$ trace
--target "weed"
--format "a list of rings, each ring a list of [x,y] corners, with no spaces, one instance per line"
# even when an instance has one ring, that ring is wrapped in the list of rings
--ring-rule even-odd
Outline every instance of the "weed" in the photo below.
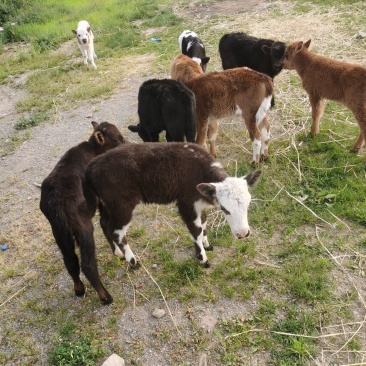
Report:
[[[45,121],[49,119],[49,115],[42,113],[38,113],[40,114],[33,114],[31,115],[27,118],[23,116],[17,122],[14,127],[17,130],[21,130],[33,127],[39,125],[40,123]]]
[[[67,366],[94,365],[97,359],[98,359],[105,354],[105,350],[97,346],[92,343],[92,335],[85,334],[75,339],[71,339],[60,336],[57,341],[56,345],[50,353],[49,358],[49,364],[57,366]]]

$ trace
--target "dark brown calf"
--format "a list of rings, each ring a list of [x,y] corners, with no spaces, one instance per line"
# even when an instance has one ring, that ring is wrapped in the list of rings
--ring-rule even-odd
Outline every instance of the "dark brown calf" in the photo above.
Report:
[[[202,147],[193,143],[166,142],[123,145],[104,154],[92,160],[88,166],[85,175],[87,184],[92,188],[103,203],[100,222],[105,235],[115,255],[125,259],[133,266],[139,264],[128,243],[126,234],[132,218],[134,208],[140,203],[146,203],[167,204],[175,202],[178,206],[179,212],[194,240],[197,256],[204,266],[208,267],[209,263],[206,254],[206,250],[213,250],[207,239],[205,209],[213,206],[220,207],[227,220],[233,234],[236,238],[241,239],[249,236],[250,232],[248,221],[248,209],[251,199],[248,187],[253,185],[262,172],[257,171],[240,178],[229,177],[221,165]]]
[[[91,220],[95,213],[97,206],[97,199],[93,191],[86,187],[84,175],[87,165],[91,159],[121,144],[126,142],[116,126],[107,122],[100,123],[92,122],[94,131],[88,141],[83,142],[67,151],[49,175],[44,180],[41,187],[40,209],[49,221],[56,242],[61,251],[65,265],[74,282],[74,288],[76,296],[83,296],[86,288],[80,279],[80,270],[79,259],[75,252],[75,243],[79,245],[81,257],[81,268],[86,277],[98,294],[101,301],[105,304],[111,303],[113,299],[100,281],[95,254],[95,246],[93,234],[94,228]]]

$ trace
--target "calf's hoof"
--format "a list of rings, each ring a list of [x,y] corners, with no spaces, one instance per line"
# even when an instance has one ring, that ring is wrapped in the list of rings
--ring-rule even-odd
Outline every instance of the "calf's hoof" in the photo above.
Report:
[[[75,295],[78,297],[83,297],[85,294],[85,289],[83,290],[75,290]]]
[[[208,251],[213,251],[213,249],[214,249],[212,245],[207,246],[209,247],[205,247],[205,250]]]
[[[135,258],[132,258],[129,263],[130,267],[135,270],[135,269],[139,269],[141,265],[140,264]]]
[[[80,284],[76,284],[74,285],[74,289],[75,295],[79,297],[83,297],[84,296],[86,291],[85,288],[84,284],[80,281]]]
[[[260,157],[260,161],[263,162],[268,162],[269,160],[269,156],[267,155],[262,154]]]
[[[203,267],[206,268],[210,268],[211,264],[210,266],[210,263],[207,261],[203,263]]]
[[[112,303],[113,302],[113,298],[112,296],[108,294],[109,295],[104,298],[100,298],[100,299],[103,304],[104,305],[108,305]]]

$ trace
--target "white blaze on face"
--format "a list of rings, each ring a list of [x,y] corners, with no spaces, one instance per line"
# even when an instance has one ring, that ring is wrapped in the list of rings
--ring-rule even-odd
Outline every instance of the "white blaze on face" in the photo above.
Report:
[[[237,238],[242,238],[249,235],[248,210],[251,200],[251,196],[248,190],[248,185],[246,180],[242,178],[228,177],[223,182],[217,183],[213,183],[216,188],[216,197],[234,236]]]

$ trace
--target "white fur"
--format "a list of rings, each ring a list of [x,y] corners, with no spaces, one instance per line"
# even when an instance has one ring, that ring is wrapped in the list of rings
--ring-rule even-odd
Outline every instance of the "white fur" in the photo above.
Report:
[[[272,97],[271,95],[269,96],[264,98],[256,114],[256,122],[258,126],[260,122],[261,122],[266,115],[271,105],[271,101]]]
[[[196,62],[199,66],[201,66],[202,60],[201,59],[196,57],[192,57],[192,60]]]
[[[224,181],[217,183],[212,183],[216,188],[216,197],[219,205],[227,210],[231,214],[227,214],[223,211],[226,219],[230,227],[232,232],[235,237],[244,237],[250,232],[248,221],[248,209],[251,200],[251,196],[248,190],[248,185],[245,178],[228,177]]]
[[[89,60],[94,70],[98,69],[97,68],[94,59],[98,58],[97,57],[94,50],[94,38],[93,33],[90,26],[88,22],[83,20],[78,23],[77,30],[72,32],[77,35],[76,36],[78,40],[78,46],[82,54],[85,66],[87,65]]]
[[[185,38],[189,36],[196,37],[198,37],[196,33],[192,31],[188,30],[184,30],[181,34],[178,39],[178,40],[179,45],[181,53],[182,51],[182,46],[183,38]]]
[[[258,162],[261,150],[261,141],[256,139],[254,139],[252,144],[253,156],[253,162]]]
[[[131,259],[135,259],[135,263],[137,261],[136,260],[135,256],[130,247],[128,244],[123,245],[123,252],[120,250],[123,238],[126,236],[127,230],[130,224],[130,223],[126,225],[122,228],[122,229],[114,231],[114,234],[118,235],[118,244],[114,243],[115,247],[115,249],[114,254],[122,259],[125,258],[127,262],[131,263]]]
[[[208,203],[202,200],[201,200],[194,202],[194,206],[197,217],[194,222],[194,223],[197,227],[202,229],[201,233],[200,234],[195,241],[195,242],[200,249],[200,253],[202,257],[202,263],[206,263],[208,260],[205,249],[203,248],[211,246],[210,245],[206,235],[204,235],[204,231],[206,227],[206,221],[203,225],[202,222],[201,217],[202,211],[203,211],[210,206]]]
[[[266,154],[268,151],[268,143],[270,139],[270,132],[266,130],[268,129],[266,128],[262,128],[261,131],[261,155],[266,155]]]
[[[223,167],[221,163],[219,162],[214,162],[210,165],[213,167],[216,167],[222,169],[223,169]]]

